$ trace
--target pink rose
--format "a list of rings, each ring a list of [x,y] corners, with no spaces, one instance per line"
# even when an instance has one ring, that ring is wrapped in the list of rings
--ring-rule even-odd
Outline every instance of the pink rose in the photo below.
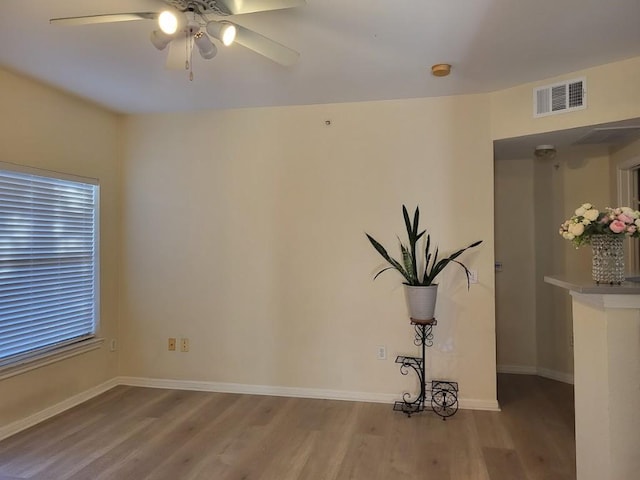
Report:
[[[627,233],[629,234],[633,234],[637,231],[637,227],[634,225],[632,225],[627,227]]]
[[[628,216],[623,213],[617,216],[617,219],[625,223],[626,224],[632,224],[633,222],[633,220]]]
[[[626,227],[625,223],[619,220],[614,220],[610,223],[609,227],[612,232],[617,233],[615,234],[620,233],[624,231]]]

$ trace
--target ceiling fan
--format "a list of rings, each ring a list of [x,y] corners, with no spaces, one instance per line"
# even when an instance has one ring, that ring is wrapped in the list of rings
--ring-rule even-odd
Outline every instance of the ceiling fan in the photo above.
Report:
[[[66,25],[78,25],[143,20],[157,20],[159,29],[151,32],[151,42],[158,50],[164,50],[168,45],[167,67],[192,69],[191,54],[195,46],[204,59],[211,59],[217,54],[217,48],[210,38],[218,39],[223,45],[228,46],[235,42],[283,66],[292,66],[299,57],[299,53],[252,30],[228,21],[226,17],[258,12],[292,8],[304,5],[306,0],[158,0],[159,6],[158,12],[139,12],[104,14],[49,19],[51,24]],[[192,70],[189,78],[194,79]]]

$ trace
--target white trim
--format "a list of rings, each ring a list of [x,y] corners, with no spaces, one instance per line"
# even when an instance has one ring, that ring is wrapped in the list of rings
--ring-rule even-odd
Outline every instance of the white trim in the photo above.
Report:
[[[99,185],[99,179],[91,177],[79,176],[79,175],[28,166],[23,164],[18,164],[0,161],[0,169],[20,173],[30,174],[45,177],[89,184],[94,185]]]
[[[538,371],[537,367],[533,366],[515,365],[497,365],[497,373],[515,374],[530,375],[537,375]]]
[[[100,348],[104,342],[104,338],[90,338],[90,339],[71,344],[66,346],[53,349],[35,356],[28,357],[20,361],[2,366],[0,366],[0,380],[24,373],[69,358]]]
[[[118,377],[119,384],[132,386],[184,390],[190,390],[223,393],[230,393],[277,396],[337,400],[370,402],[377,403],[392,403],[397,399],[397,395],[389,394],[306,388],[228,383],[216,382],[181,380],[149,378],[141,377]]]
[[[569,373],[561,372],[549,369],[538,367],[538,375],[542,377],[558,381],[569,384],[574,384],[574,375]]]
[[[91,399],[105,392],[118,385],[117,378],[113,379],[91,388],[43,410],[20,420],[15,421],[5,426],[0,427],[0,441],[21,431],[31,427]]]
[[[502,411],[497,400],[485,400],[471,399],[459,398],[459,408],[465,410],[471,410],[494,411]]]
[[[528,375],[535,375],[569,384],[574,384],[574,375],[569,373],[561,372],[541,367],[516,365],[497,365],[497,373]]]
[[[119,377],[119,384],[142,387],[205,391],[211,392],[279,396],[291,397],[336,400],[391,404],[399,398],[399,394],[348,391],[276,386],[256,385],[198,381],[162,379],[139,377]],[[499,411],[500,409],[497,401],[459,398],[459,408],[465,409]]]
[[[621,162],[617,166],[617,200],[619,206],[628,206],[634,210],[638,210],[638,201],[636,188],[634,180],[635,175],[634,171],[640,169],[640,157],[636,156]],[[634,274],[640,265],[640,261],[637,257],[636,249],[638,240],[632,238],[631,241],[625,242],[625,250],[628,260],[626,271]]]

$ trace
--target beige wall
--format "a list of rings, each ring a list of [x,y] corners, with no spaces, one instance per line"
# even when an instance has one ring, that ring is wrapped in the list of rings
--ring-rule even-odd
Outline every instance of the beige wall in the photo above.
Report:
[[[388,272],[373,283],[372,277],[381,261],[364,236],[365,230],[396,252],[396,234],[402,234],[401,204],[420,205],[424,222],[443,251],[450,251],[481,238],[486,242],[463,260],[479,272],[480,283],[467,290],[461,269],[450,269],[442,275],[436,313],[438,320],[429,374],[460,381],[461,397],[488,402],[495,400],[495,349],[493,251],[493,172],[486,95],[415,100],[141,116],[128,119],[124,174],[123,331],[122,372],[126,375],[359,392],[398,394],[414,385],[399,373],[393,360],[397,354],[415,353],[398,276]],[[167,352],[167,338],[184,336],[191,339],[190,353]],[[376,361],[376,345],[387,345],[388,361]]]
[[[632,59],[596,67],[495,92],[490,94],[492,139],[500,139],[615,121],[631,118],[640,117],[640,91],[637,87],[640,83],[640,56]],[[586,77],[587,97],[587,108],[579,111],[533,119],[533,88],[585,76]]]
[[[534,163],[535,240],[536,250],[534,297],[536,307],[537,369],[543,373],[568,380],[573,368],[573,352],[568,346],[571,340],[571,317],[570,302],[567,294],[544,283],[543,276],[554,273],[571,272],[590,276],[590,252],[588,248],[577,250],[556,234],[559,225],[579,204],[588,201],[603,207],[615,204],[617,177],[615,165],[640,152],[640,142],[613,153],[611,163],[606,149],[582,148],[559,152],[555,163]],[[640,82],[640,57],[639,57],[518,86],[489,94],[491,109],[491,135],[494,140],[528,135],[631,118],[640,117],[640,92],[636,87]],[[533,88],[585,76],[587,84],[587,109],[579,111],[535,119],[532,114]],[[513,324],[510,333],[516,337],[499,336],[499,363],[504,366],[503,359],[521,360],[512,353],[524,342],[524,332],[518,332]],[[514,303],[500,296],[501,279],[497,276],[497,293],[498,333],[502,330],[500,313],[515,310]],[[497,244],[503,228],[498,215],[496,224]],[[497,248],[496,254],[498,261],[503,254],[503,248]],[[506,209],[496,203],[496,212]],[[530,264],[526,261],[520,264],[526,270]],[[496,178],[496,185],[505,180]]]
[[[116,338],[118,334],[119,297],[117,292],[119,253],[119,192],[120,118],[102,109],[25,78],[0,69],[0,161],[18,164],[100,179],[101,189],[101,279],[101,316],[100,335],[107,338]],[[104,346],[97,350],[16,376],[0,381],[0,425],[5,425],[34,413],[117,376],[117,355]]]
[[[583,203],[589,202],[601,208],[609,206],[609,156],[606,147],[574,148],[568,151],[560,152],[554,162],[537,162],[538,179],[541,183],[536,191],[536,205],[540,212],[536,226],[539,252],[538,269],[537,276],[538,306],[544,305],[537,314],[538,336],[538,368],[563,375],[571,376],[573,372],[573,351],[571,347],[572,318],[570,298],[565,291],[544,283],[544,275],[555,274],[567,274],[578,275],[582,278],[591,278],[591,247],[575,248],[572,243],[564,239],[557,233],[561,223],[572,215],[575,209]]]
[[[560,224],[582,203],[590,202],[602,208],[609,205],[609,156],[606,147],[576,147],[559,151],[555,160],[501,160],[495,162],[496,260],[503,262],[503,271],[496,275],[496,300],[497,352],[499,368],[504,371],[538,372],[546,376],[569,381],[573,372],[573,352],[571,346],[571,308],[570,299],[566,292],[544,283],[544,275],[572,273],[589,279],[591,272],[591,252],[588,246],[577,250],[557,233]],[[528,223],[522,219],[534,219]]]
[[[534,169],[533,160],[529,158],[516,160],[495,160],[495,243],[496,261],[502,263],[502,271],[496,273],[496,321],[497,343],[497,363],[504,371],[534,371],[537,364],[536,336],[535,267],[536,250],[534,240]]]

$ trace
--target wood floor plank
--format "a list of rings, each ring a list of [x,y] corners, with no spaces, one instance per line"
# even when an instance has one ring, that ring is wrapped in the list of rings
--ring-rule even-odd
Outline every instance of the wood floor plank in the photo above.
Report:
[[[503,421],[503,416],[502,412],[473,411],[473,418],[477,428],[479,441],[483,447],[489,447],[505,449],[513,449],[514,445],[511,433]]]
[[[516,451],[512,449],[488,447],[483,447],[483,454],[489,474],[490,480],[530,480],[529,476],[527,475]]]
[[[345,457],[340,467],[338,474],[336,478],[339,480],[368,479],[373,480],[381,479],[382,468],[378,459],[382,456],[385,443],[384,439],[381,435],[366,433],[354,433],[349,443]]]
[[[322,413],[323,422],[316,418],[316,423],[319,428],[313,438],[313,454],[309,456],[299,475],[299,479],[336,480],[342,464],[347,454],[348,448],[356,427],[357,411],[361,404],[350,402],[324,401],[326,409]]]
[[[451,478],[457,480],[489,480],[489,476],[486,465],[483,459],[482,450],[482,446],[479,437],[477,426],[474,417],[474,411],[467,410],[457,412],[456,417],[460,416],[459,421],[447,423],[448,435],[448,439],[451,449],[450,470]]]
[[[500,375],[498,385],[502,412],[461,411],[445,422],[429,411],[410,417],[392,410],[390,405],[381,404],[124,387],[118,387],[43,423],[0,442],[0,480],[379,480],[575,480],[575,451],[572,387],[536,377]]]

